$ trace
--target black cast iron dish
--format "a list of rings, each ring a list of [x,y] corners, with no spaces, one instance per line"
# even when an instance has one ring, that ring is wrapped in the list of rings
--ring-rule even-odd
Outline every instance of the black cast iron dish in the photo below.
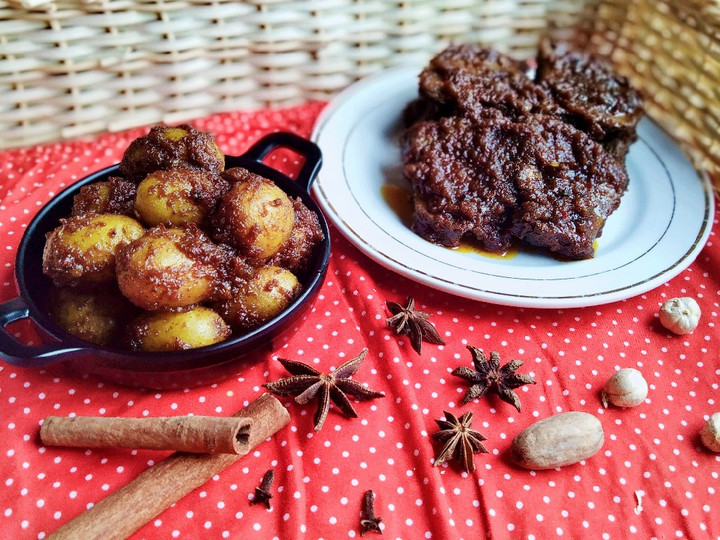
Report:
[[[304,313],[310,308],[324,280],[330,255],[330,239],[327,223],[319,207],[308,192],[321,166],[322,158],[320,150],[314,143],[290,133],[270,134],[259,141],[241,156],[226,156],[226,168],[240,166],[272,180],[291,197],[300,197],[306,206],[317,214],[325,237],[313,252],[307,272],[299,277],[304,288],[302,294],[280,315],[251,332],[207,347],[168,353],[152,353],[98,346],[76,338],[58,327],[48,315],[46,305],[50,281],[42,272],[42,255],[46,233],[58,226],[60,218],[69,216],[74,197],[82,186],[119,175],[117,165],[99,171],[79,181],[53,198],[28,225],[18,250],[15,269],[20,296],[0,305],[0,358],[13,365],[25,367],[40,367],[57,363],[75,373],[92,375],[121,384],[150,388],[183,388],[212,383],[238,374],[246,364],[262,359],[273,347],[273,341],[289,330],[298,326]],[[288,148],[305,159],[295,180],[261,162],[269,153],[278,148]],[[27,345],[15,339],[6,327],[11,323],[27,318],[48,334],[51,342],[39,345]]]

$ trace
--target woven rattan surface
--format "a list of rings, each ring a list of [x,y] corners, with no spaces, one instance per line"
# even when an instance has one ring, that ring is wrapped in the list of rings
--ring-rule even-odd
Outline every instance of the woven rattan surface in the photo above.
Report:
[[[17,147],[161,122],[174,123],[221,111],[282,106],[312,100],[327,100],[355,80],[392,65],[423,62],[451,41],[482,42],[524,58],[533,54],[541,36],[548,32],[565,37],[588,37],[594,47],[610,56],[647,96],[649,114],[683,142],[698,164],[714,173],[720,168],[719,133],[720,121],[720,12],[717,2],[700,1],[602,0],[549,1],[545,0],[320,0],[298,1],[272,0],[0,0],[0,148]]]
[[[629,77],[636,86],[641,88],[646,99],[647,112],[681,143],[694,160],[697,167],[710,173],[716,186],[720,186],[720,3],[696,0],[690,1],[661,2],[650,0],[635,0],[631,2],[615,0],[604,3],[599,12],[594,41],[605,53],[609,53],[619,71]]]

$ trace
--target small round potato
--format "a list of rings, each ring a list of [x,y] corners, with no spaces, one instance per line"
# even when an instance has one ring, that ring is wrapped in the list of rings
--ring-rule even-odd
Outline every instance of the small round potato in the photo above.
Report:
[[[324,237],[317,215],[304,205],[298,197],[293,202],[295,214],[295,222],[289,238],[281,247],[279,251],[268,260],[264,264],[284,267],[296,274],[302,273],[308,264],[314,248]]]
[[[218,264],[219,250],[200,229],[192,224],[183,228],[169,228],[161,225],[152,228],[146,234],[119,250],[117,256],[117,272],[118,284],[123,295],[137,306],[150,311],[170,309],[184,307],[199,303],[211,298],[218,282]]]
[[[174,169],[167,171],[157,171],[150,174],[138,185],[134,205],[137,215],[146,225],[153,226],[162,223],[176,225],[203,222],[208,214],[214,209],[227,188],[227,183],[219,177],[204,171],[189,169]]]
[[[187,311],[175,312],[158,312],[144,313],[134,320],[129,326],[130,340],[131,347],[136,350],[151,351],[173,351],[196,348],[224,341],[231,335],[231,329],[216,312],[208,308],[200,306]]]
[[[72,215],[78,215],[86,213],[101,214],[105,213],[112,214],[121,214],[133,216],[133,206],[136,188],[134,184],[118,177],[110,177],[107,181],[97,182],[82,187],[73,200]]]
[[[236,293],[232,299],[221,302],[218,306],[218,311],[229,324],[236,330],[249,330],[257,327],[276,316],[282,311],[297,297],[301,290],[301,286],[294,274],[283,268],[275,266],[265,266],[257,269],[253,275]]]
[[[64,288],[59,288],[52,291],[52,300],[50,308],[50,315],[57,324],[63,329],[74,336],[89,342],[100,345],[109,345],[117,342],[126,321],[136,310],[115,290],[92,291],[87,292]]]
[[[244,255],[258,259],[266,259],[274,255],[290,237],[295,221],[295,213],[293,204],[288,195],[271,181],[260,176],[241,169],[245,173],[238,175],[240,180],[232,186],[223,199],[217,212],[215,222],[219,239],[235,247]]]
[[[213,173],[218,174],[224,169],[224,155],[210,133],[204,132],[185,124],[175,127],[161,125],[153,127],[148,134],[133,141],[126,150],[119,166],[121,172],[127,180],[138,183],[151,173],[160,170],[167,170],[175,168],[187,168],[203,170]]]
[[[83,214],[61,220],[61,225],[48,234],[43,253],[43,272],[47,275],[58,285],[93,285],[111,280],[115,277],[116,249],[142,236],[146,232],[140,223],[127,216],[112,214]]]

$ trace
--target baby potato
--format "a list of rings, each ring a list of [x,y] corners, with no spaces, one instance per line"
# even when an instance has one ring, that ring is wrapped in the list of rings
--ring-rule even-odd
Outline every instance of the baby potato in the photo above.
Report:
[[[78,215],[86,213],[101,214],[105,213],[114,214],[133,215],[133,203],[135,195],[135,184],[118,177],[111,177],[106,181],[93,183],[82,187],[73,200],[71,215]]]
[[[43,253],[43,272],[51,278],[56,285],[94,285],[112,280],[115,275],[116,253],[117,249],[142,236],[145,231],[141,224],[128,216],[112,214],[83,214],[62,220],[60,226],[48,233]]]
[[[50,317],[63,329],[74,336],[89,342],[100,345],[109,345],[117,342],[126,321],[135,312],[135,308],[115,290],[93,291],[88,292],[64,288],[60,288],[52,290],[52,300],[50,308]]]
[[[117,251],[117,274],[118,284],[123,295],[138,307],[151,311],[183,307],[202,302],[212,297],[218,280],[218,261],[222,254],[219,250],[198,227],[192,224],[183,228],[159,226],[154,227],[141,237]]]
[[[120,171],[127,180],[138,183],[151,173],[160,170],[167,170],[175,168],[186,168],[204,170],[218,175],[224,168],[224,155],[210,133],[198,130],[189,125],[185,124],[175,127],[161,125],[152,127],[147,135],[134,140],[128,147],[124,154],[119,167]]]
[[[144,313],[134,320],[129,326],[130,344],[133,349],[145,351],[173,351],[196,348],[217,343],[226,339],[231,335],[231,329],[216,312],[206,307],[199,306],[187,311],[175,312],[169,312],[165,311]]]
[[[249,330],[259,326],[276,316],[288,306],[298,295],[301,291],[301,286],[296,277],[293,273],[283,268],[275,266],[264,266],[256,269],[252,277],[239,288],[233,298],[219,303],[217,310],[229,324],[236,330]]]
[[[226,177],[237,180],[223,198],[215,217],[218,239],[233,246],[246,256],[259,259],[265,259],[273,256],[290,237],[295,220],[295,212],[292,202],[286,193],[269,180],[241,168],[236,168],[226,171]]]
[[[139,218],[146,224],[151,226],[163,223],[177,225],[194,222],[198,223],[204,221],[206,216],[213,210],[228,187],[226,181],[208,172],[190,169],[173,169],[166,171],[157,171],[150,174],[137,186],[134,207]]]
[[[266,264],[285,268],[296,274],[301,273],[305,270],[314,248],[324,237],[317,215],[306,206],[299,197],[293,200],[295,214],[295,222],[289,238],[281,247],[279,251],[266,261]]]

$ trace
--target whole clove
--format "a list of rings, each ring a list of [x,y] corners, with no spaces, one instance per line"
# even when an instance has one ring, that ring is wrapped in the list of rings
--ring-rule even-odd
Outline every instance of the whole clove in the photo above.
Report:
[[[255,488],[254,498],[250,502],[251,505],[258,504],[264,504],[268,510],[271,509],[270,500],[273,496],[270,490],[274,481],[274,469],[269,469],[264,475],[259,486]]]
[[[363,500],[363,507],[362,512],[365,517],[360,519],[361,532],[361,536],[364,536],[369,530],[377,533],[382,534],[382,530],[379,524],[382,522],[382,518],[375,515],[374,505],[375,495],[372,490],[367,490],[364,495]]]

